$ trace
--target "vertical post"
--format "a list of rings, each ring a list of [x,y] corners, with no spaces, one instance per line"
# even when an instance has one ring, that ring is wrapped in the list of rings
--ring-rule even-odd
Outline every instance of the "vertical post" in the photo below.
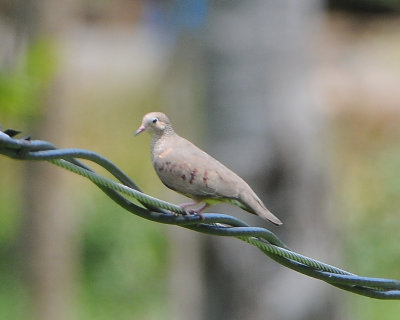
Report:
[[[207,116],[208,150],[247,180],[264,202],[285,223],[280,229],[267,225],[275,232],[280,233],[283,240],[299,252],[309,252],[323,259],[329,250],[331,231],[327,222],[327,173],[322,152],[321,132],[325,121],[317,114],[315,97],[311,85],[311,79],[313,53],[311,43],[313,32],[319,28],[317,15],[320,8],[319,0],[308,0],[299,2],[288,0],[259,0],[247,2],[212,0],[206,43],[207,79],[208,91]],[[338,315],[332,289],[265,260],[264,256],[230,239],[208,238],[204,251],[206,291],[205,319],[336,319]],[[223,209],[243,215],[241,210],[228,207]],[[252,220],[254,225],[264,223],[256,217]],[[248,222],[252,217],[244,217]]]
[[[25,204],[25,220],[21,242],[24,250],[24,269],[29,285],[32,297],[33,313],[32,318],[43,320],[64,320],[76,318],[74,303],[74,295],[77,264],[77,219],[70,201],[72,187],[68,188],[68,173],[43,163],[34,163],[26,164],[26,177],[24,194]],[[23,10],[25,19],[19,19],[20,23],[27,24],[20,28],[21,38],[26,38],[31,44],[37,41],[48,41],[52,44],[62,46],[66,38],[66,33],[69,29],[73,20],[70,15],[75,5],[75,0],[59,1],[40,0],[34,1],[18,2],[22,9],[26,4],[31,10]],[[50,85],[41,92],[43,104],[40,114],[31,125],[36,135],[63,145],[68,137],[68,126],[66,122],[68,109],[66,78],[67,73],[63,66],[62,58],[60,57],[59,64]]]

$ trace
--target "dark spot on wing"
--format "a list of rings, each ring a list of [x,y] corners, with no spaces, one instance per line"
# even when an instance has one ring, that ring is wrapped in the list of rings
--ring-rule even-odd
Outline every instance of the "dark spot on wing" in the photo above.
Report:
[[[157,170],[160,172],[164,170],[164,166],[159,166],[161,167],[157,167]]]
[[[186,175],[184,174],[180,177],[184,180],[186,180]]]
[[[191,175],[190,178],[189,183],[192,184],[195,177],[197,173],[197,170],[195,169],[189,174]]]
[[[206,187],[208,187],[207,183],[208,177],[208,173],[209,172],[205,171],[203,177],[203,183],[204,183]]]

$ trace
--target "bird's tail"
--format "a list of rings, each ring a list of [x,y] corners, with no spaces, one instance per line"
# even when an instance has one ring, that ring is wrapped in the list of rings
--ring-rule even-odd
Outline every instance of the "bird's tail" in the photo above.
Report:
[[[267,209],[263,203],[254,192],[244,192],[241,196],[241,201],[245,206],[244,210],[257,215],[264,219],[269,221],[276,225],[282,225],[283,223],[272,213]]]

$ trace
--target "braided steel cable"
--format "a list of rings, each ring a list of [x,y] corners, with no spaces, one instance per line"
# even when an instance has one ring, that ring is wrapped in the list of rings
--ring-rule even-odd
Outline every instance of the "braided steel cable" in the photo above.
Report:
[[[305,256],[290,250],[274,233],[267,229],[258,227],[251,227],[239,219],[226,214],[214,213],[207,213],[200,215],[189,215],[181,207],[145,194],[140,189],[127,175],[109,160],[94,152],[81,149],[58,149],[52,144],[46,141],[25,139],[15,139],[0,130],[0,153],[11,158],[25,160],[46,161],[80,175],[90,180],[114,201],[125,209],[143,218],[161,223],[177,225],[195,231],[212,235],[234,237],[255,246],[272,259],[284,266],[311,277],[322,280],[341,289],[376,299],[400,299],[400,280],[365,277],[358,276],[336,267]],[[99,165],[109,172],[120,182],[101,176],[77,159],[83,159],[91,161]],[[134,198],[139,204],[133,202],[128,198]]]

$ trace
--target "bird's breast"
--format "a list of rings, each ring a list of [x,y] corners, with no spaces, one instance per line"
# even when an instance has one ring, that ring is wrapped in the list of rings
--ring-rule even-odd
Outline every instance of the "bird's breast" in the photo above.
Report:
[[[162,159],[166,157],[172,152],[173,152],[173,149],[170,147],[168,148],[163,151],[157,156],[158,158]]]

